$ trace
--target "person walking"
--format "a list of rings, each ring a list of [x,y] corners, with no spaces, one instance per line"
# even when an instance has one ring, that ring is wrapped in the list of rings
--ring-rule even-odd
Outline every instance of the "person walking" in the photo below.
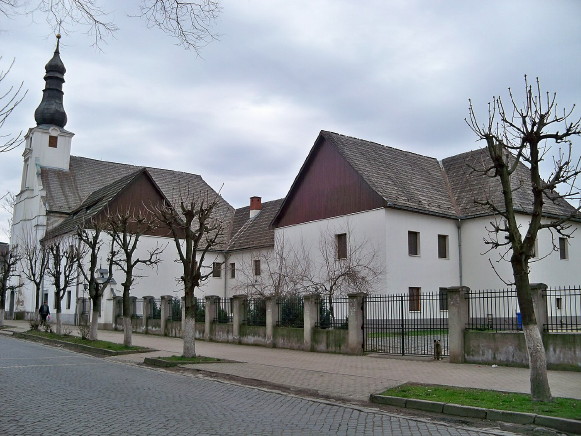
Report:
[[[45,324],[50,313],[49,305],[48,305],[47,301],[44,301],[44,302],[39,309],[39,313],[41,317],[41,324]]]

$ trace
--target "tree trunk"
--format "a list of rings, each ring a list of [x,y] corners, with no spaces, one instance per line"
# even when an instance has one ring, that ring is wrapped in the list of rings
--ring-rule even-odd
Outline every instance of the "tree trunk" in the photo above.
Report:
[[[0,308],[0,326],[4,326],[4,322],[5,312],[4,306],[3,306],[1,307]]]
[[[542,339],[541,333],[537,324],[532,296],[530,290],[530,284],[528,274],[528,266],[525,262],[519,261],[517,255],[513,255],[511,261],[514,275],[518,301],[521,313],[525,340],[528,352],[530,375],[530,384],[531,396],[533,401],[552,401],[552,397],[548,379],[546,357],[544,345]]]
[[[552,396],[548,380],[547,369],[546,356],[541,334],[537,325],[523,325],[524,334],[529,356],[530,378],[530,382],[531,394],[533,401],[543,401],[547,402],[552,401]]]
[[[183,357],[196,357],[195,348],[195,317],[186,314],[184,325],[183,338]]]
[[[124,339],[124,345],[128,347],[132,346],[132,321],[130,316],[125,316],[123,317]]]
[[[56,333],[57,335],[61,335],[62,333],[62,326],[61,313],[58,311],[57,310],[56,317]]]
[[[92,312],[90,329],[89,338],[91,340],[97,340],[98,338],[98,326],[99,310],[98,308],[94,308]]]

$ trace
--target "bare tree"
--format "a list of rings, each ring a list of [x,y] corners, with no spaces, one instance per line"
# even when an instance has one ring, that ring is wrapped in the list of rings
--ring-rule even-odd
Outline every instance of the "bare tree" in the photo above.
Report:
[[[20,266],[22,273],[28,281],[34,284],[35,288],[35,311],[37,317],[40,305],[40,297],[43,280],[49,261],[49,253],[48,249],[37,241],[32,231],[25,233],[24,239],[21,244],[22,250]]]
[[[178,44],[199,54],[199,50],[217,37],[212,30],[212,26],[219,15],[221,8],[217,0],[182,1],[178,0],[140,0],[133,3],[134,10],[129,9],[129,15],[144,19],[149,28],[157,28],[175,40]],[[23,11],[35,15],[40,14],[55,33],[67,33],[76,26],[86,29],[88,34],[93,38],[95,46],[99,47],[106,39],[114,34],[118,29],[115,23],[109,20],[110,12],[104,9],[99,0],[30,0],[26,2],[20,2],[13,0],[1,0],[0,5],[0,14],[9,16]]]
[[[331,230],[322,235],[319,242],[318,261],[314,261],[306,252],[303,257],[307,266],[304,278],[307,285],[312,291],[319,293],[327,299],[329,314],[333,321],[335,317],[332,298],[339,295],[345,295],[349,293],[370,293],[383,273],[383,269],[377,258],[375,247],[364,239],[356,241],[352,234],[351,227],[347,226],[345,233],[337,233]]]
[[[3,326],[5,314],[6,296],[7,292],[16,289],[21,285],[10,285],[10,278],[14,276],[15,269],[20,260],[20,254],[18,250],[18,246],[12,246],[10,250],[7,244],[2,244],[0,247],[0,326]]]
[[[542,229],[548,229],[566,238],[571,237],[570,218],[579,217],[579,208],[572,207],[565,200],[580,199],[575,180],[581,171],[580,162],[572,158],[572,138],[581,135],[580,119],[572,119],[573,110],[558,112],[555,94],[542,94],[538,78],[534,86],[529,84],[525,76],[525,99],[522,105],[516,103],[513,93],[509,88],[509,107],[506,112],[502,98],[495,96],[489,106],[488,121],[480,125],[470,101],[468,124],[480,140],[484,140],[491,160],[490,166],[482,171],[486,176],[499,179],[502,191],[501,205],[491,201],[484,202],[502,219],[491,222],[489,233],[490,237],[485,242],[494,248],[505,248],[510,253],[510,259],[529,357],[531,392],[533,400],[548,401],[552,398],[547,376],[546,359],[541,333],[537,325],[529,278],[529,263],[533,254],[538,232]],[[554,144],[559,144],[558,156],[554,159],[554,168],[547,180],[543,181],[540,174],[540,165]],[[526,210],[522,211],[513,198],[523,190],[528,190],[530,201]],[[545,211],[547,203],[556,205],[566,212],[555,218],[548,215]],[[516,215],[524,212],[529,215],[528,227],[521,230]],[[524,181],[516,175],[523,170],[523,166],[528,169],[529,181]]]
[[[125,279],[122,284],[123,288],[123,315],[124,337],[124,346],[132,346],[132,331],[131,316],[130,293],[131,288],[135,281],[136,277],[135,270],[141,265],[149,267],[156,266],[161,262],[160,255],[165,247],[157,246],[147,251],[145,258],[136,257],[135,254],[141,236],[151,234],[157,227],[157,221],[153,216],[145,214],[140,211],[128,211],[111,214],[107,218],[107,231],[111,236],[113,241],[119,248],[119,256],[114,260],[114,264],[120,268],[125,274]]]
[[[27,91],[23,90],[23,81],[17,86],[9,86],[6,90],[4,87],[0,88],[0,153],[9,151],[19,146],[24,141],[22,131],[15,135],[11,134],[5,134],[2,129],[7,119],[15,109],[23,100],[27,93]],[[0,85],[2,85],[14,64],[14,59],[12,61],[6,70],[0,70]],[[2,56],[0,56],[0,63],[2,60]]]
[[[176,208],[166,204],[157,208],[156,213],[157,219],[170,230],[175,243],[179,261],[183,269],[183,274],[180,278],[184,285],[185,311],[183,357],[195,357],[195,314],[196,310],[194,294],[196,289],[212,275],[212,267],[204,273],[204,261],[209,252],[220,244],[224,235],[224,225],[218,214],[217,207],[220,196],[213,192],[202,192],[196,196],[191,191],[182,195],[176,203]]]
[[[97,340],[98,336],[98,321],[101,310],[102,298],[106,287],[110,284],[113,279],[113,267],[116,255],[112,241],[109,251],[106,256],[106,269],[101,269],[100,258],[104,244],[102,237],[105,228],[105,224],[94,221],[77,227],[76,234],[81,244],[77,258],[79,269],[88,286],[89,296],[92,303],[92,310],[89,340]],[[85,264],[85,257],[88,257],[88,263]]]
[[[59,238],[50,242],[46,249],[50,254],[50,260],[47,269],[47,273],[52,279],[54,287],[54,291],[56,311],[56,334],[62,334],[62,321],[61,317],[62,309],[62,302],[67,290],[73,283],[77,276],[75,267],[78,263],[78,250],[71,238]]]
[[[282,236],[276,235],[273,249],[264,249],[251,252],[241,258],[236,267],[238,283],[232,288],[236,291],[244,293],[250,296],[259,297],[273,296],[277,297],[301,294],[305,290],[303,280],[306,274],[306,266],[294,249],[288,246]]]

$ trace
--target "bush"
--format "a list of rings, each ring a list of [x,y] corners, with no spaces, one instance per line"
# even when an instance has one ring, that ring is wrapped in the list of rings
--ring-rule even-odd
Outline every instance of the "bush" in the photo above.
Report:
[[[87,340],[89,338],[90,332],[90,326],[86,324],[82,324],[78,326],[79,336],[80,334],[81,339]]]
[[[41,324],[39,320],[35,319],[34,320],[30,320],[30,329],[33,330],[39,330],[40,324]]]

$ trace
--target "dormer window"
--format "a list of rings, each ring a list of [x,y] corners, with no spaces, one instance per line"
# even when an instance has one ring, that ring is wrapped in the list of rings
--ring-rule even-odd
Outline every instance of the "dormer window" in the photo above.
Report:
[[[49,136],[49,141],[48,143],[49,147],[53,148],[57,148],[58,142],[58,136],[52,135]]]

